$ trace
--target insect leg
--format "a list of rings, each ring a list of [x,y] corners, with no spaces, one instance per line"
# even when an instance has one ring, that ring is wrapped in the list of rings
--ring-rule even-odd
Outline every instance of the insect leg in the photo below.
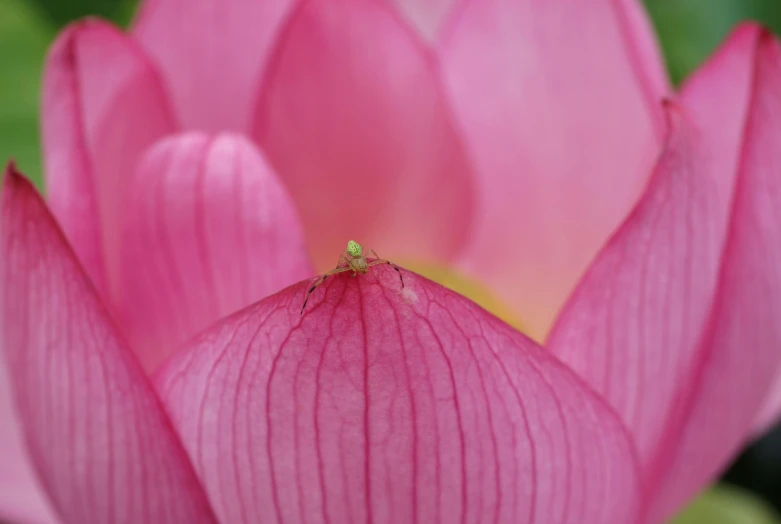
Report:
[[[322,275],[307,291],[305,299],[301,309],[301,316],[312,292],[330,276],[339,273],[340,273],[352,270],[348,267],[338,267]]]
[[[404,288],[404,284],[403,277],[398,267],[390,261],[382,259],[378,259],[368,263],[368,267],[381,264],[387,264],[391,266],[398,274],[400,278],[401,282],[402,288]]]

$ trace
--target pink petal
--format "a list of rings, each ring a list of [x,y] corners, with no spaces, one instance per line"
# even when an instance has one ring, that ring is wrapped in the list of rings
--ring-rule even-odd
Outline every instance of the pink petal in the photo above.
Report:
[[[765,294],[770,297],[769,312],[781,287],[770,262],[754,263],[756,256],[777,257],[769,244],[781,238],[781,232],[761,223],[767,234],[762,239],[746,229],[745,202],[751,199],[763,211],[777,194],[753,160],[741,156],[741,141],[752,93],[757,49],[761,36],[757,27],[747,26],[738,31],[711,62],[689,83],[681,97],[685,107],[671,109],[671,136],[644,198],[595,261],[566,307],[549,338],[549,348],[580,374],[615,407],[633,433],[640,454],[648,499],[661,489],[651,508],[652,523],[667,516],[715,475],[746,435],[779,358],[770,354],[781,343],[764,323]],[[743,162],[737,204],[732,204],[736,172]],[[678,451],[689,438],[696,450]],[[757,281],[766,287],[767,292],[758,294]],[[748,263],[757,276],[751,282]],[[677,481],[667,471],[673,467]]]
[[[293,522],[456,523],[501,522],[545,524],[635,522],[635,461],[630,441],[610,410],[574,374],[536,344],[464,298],[411,272],[403,271],[404,289],[395,270],[383,264],[356,278],[338,274],[316,289],[301,316],[300,311],[307,284],[296,284],[227,319],[200,336],[164,366],[154,381],[223,522]]]
[[[47,58],[43,92],[42,126],[46,182],[50,205],[91,278],[102,291],[106,289],[106,278],[116,257],[117,211],[125,181],[132,172],[138,154],[157,138],[169,132],[173,127],[159,81],[146,59],[125,36],[108,24],[95,20],[87,20],[74,25],[61,34]]]
[[[633,432],[644,464],[649,467],[654,458],[669,410],[682,380],[687,377],[696,356],[696,346],[713,297],[727,223],[732,187],[739,151],[738,145],[748,101],[751,76],[749,56],[755,50],[758,32],[737,34],[711,66],[703,69],[711,88],[731,89],[714,100],[735,99],[735,103],[721,104],[722,110],[700,116],[720,120],[723,133],[708,141],[699,135],[690,121],[697,109],[681,116],[681,108],[671,109],[671,136],[646,193],[636,209],[598,257],[562,313],[548,340],[548,346],[610,401],[618,409]],[[654,395],[644,394],[653,387]],[[718,140],[719,150],[711,147]]]
[[[392,6],[401,13],[401,14],[424,39],[431,42],[435,41],[440,30],[445,23],[448,17],[452,12],[453,8],[458,4],[458,0],[383,0],[388,4]]]
[[[0,480],[0,522],[33,522],[41,524],[47,524],[61,522],[56,516],[50,502],[33,470],[22,436],[19,418],[14,405],[4,358],[0,357],[0,429]]]
[[[718,292],[700,348],[701,354],[688,397],[681,398],[684,408],[669,449],[670,454],[659,472],[660,491],[655,496],[650,515],[669,515],[696,490],[715,477],[746,441],[758,413],[781,368],[781,331],[778,324],[781,313],[781,183],[778,176],[781,165],[781,96],[778,88],[781,84],[781,46],[768,32],[761,36],[756,58],[750,111],[747,118],[729,238],[725,251]],[[734,82],[734,76],[725,81]]]
[[[313,273],[304,247],[303,234],[297,215],[288,195],[253,144],[240,136],[225,134],[212,137],[197,132],[163,140],[147,153],[132,181],[125,210],[127,220],[123,232],[122,285],[116,298],[131,345],[144,366],[150,370],[170,354],[177,345],[214,321]]]
[[[444,78],[481,178],[474,239],[462,264],[466,271],[481,278],[518,312],[528,332],[542,339],[583,270],[640,196],[659,150],[663,127],[659,102],[662,95],[661,63],[650,63],[652,35],[643,33],[648,24],[630,4],[605,0],[593,1],[467,0],[442,38]]]
[[[249,129],[257,90],[263,79],[268,57],[295,2],[291,0],[146,0],[133,29],[134,35],[160,67],[180,120],[185,127],[216,131],[227,129],[245,132]]]
[[[4,177],[0,218],[3,226],[0,235],[0,259],[3,263],[0,298],[0,342],[25,439],[35,469],[63,520],[70,523],[140,522],[149,523],[180,522],[214,522],[207,500],[156,396],[131,352],[117,335],[86,276],[56,224],[30,183],[10,168]]]
[[[260,103],[257,138],[290,191],[302,215],[308,242],[319,268],[332,267],[340,247],[351,237],[376,248],[384,258],[414,257],[417,261],[448,260],[463,246],[472,215],[471,169],[454,129],[438,83],[432,59],[391,13],[379,3],[354,0],[304,3],[291,20],[275,56]]]
[[[740,150],[733,145],[742,141],[750,89],[749,79],[753,74],[754,60],[747,60],[744,55],[756,52],[756,41],[761,30],[749,23],[737,29],[733,38],[740,45],[725,49],[726,56],[735,63],[725,67],[718,60],[714,60],[702,67],[698,73],[688,80],[684,87],[682,95],[690,106],[690,111],[696,112],[703,128],[721,129],[722,133],[711,137],[714,142],[713,152],[727,152],[731,157],[728,161],[732,164],[737,163]],[[781,412],[781,380],[777,379],[778,383],[775,392],[771,392],[757,418],[755,425],[755,434],[764,431],[776,420]],[[745,90],[745,94],[741,94],[741,98],[745,98],[745,103],[737,104],[723,104],[722,102],[738,84],[733,80],[725,80],[726,77],[733,77],[733,74],[726,70],[735,67],[740,68],[739,76],[744,79],[740,88]],[[729,116],[730,120],[738,119],[743,125],[723,126],[724,112],[732,110],[736,114]],[[713,110],[713,104],[718,104],[719,110]],[[781,368],[777,376],[781,379]]]

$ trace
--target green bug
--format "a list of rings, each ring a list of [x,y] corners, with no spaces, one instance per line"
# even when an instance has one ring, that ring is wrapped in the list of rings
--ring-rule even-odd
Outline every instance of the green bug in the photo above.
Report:
[[[301,315],[312,292],[330,276],[336,274],[351,271],[354,278],[357,274],[367,274],[370,267],[381,264],[387,264],[394,268],[399,275],[402,288],[404,287],[403,277],[398,267],[389,261],[384,259],[380,259],[376,252],[372,249],[366,252],[372,255],[374,259],[370,262],[366,259],[363,246],[353,240],[349,240],[347,247],[340,255],[335,269],[331,270],[324,274],[308,289],[301,311]]]

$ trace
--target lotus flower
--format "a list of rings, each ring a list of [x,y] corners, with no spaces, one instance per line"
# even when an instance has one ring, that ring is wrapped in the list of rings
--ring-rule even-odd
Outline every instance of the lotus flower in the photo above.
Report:
[[[645,14],[632,0],[558,1],[504,0],[430,1],[148,0],[128,35],[94,19],[78,23],[62,33],[48,57],[42,97],[47,202],[11,164],[5,172],[0,207],[1,443],[0,515],[13,521],[51,523],[344,522],[661,523],[712,481],[744,443],[774,419],[781,407],[781,46],[771,35],[753,24],[741,26],[677,93],[670,88]],[[338,275],[317,288],[300,314],[309,278],[332,265],[351,237],[401,265],[404,287],[390,266],[375,266],[367,275]]]

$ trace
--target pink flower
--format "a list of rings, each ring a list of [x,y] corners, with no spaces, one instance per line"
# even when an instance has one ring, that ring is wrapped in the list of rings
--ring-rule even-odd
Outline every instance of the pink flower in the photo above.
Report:
[[[671,92],[644,12],[632,0],[547,2],[499,0],[436,1],[148,0],[128,36],[99,21],[80,22],[61,34],[47,61],[43,100],[47,204],[11,164],[4,175],[0,216],[0,413],[0,517],[26,522],[474,522],[585,523],[663,522],[713,479],[745,442],[781,412],[781,178],[781,46],[753,24],[740,27],[678,93]],[[354,279],[340,274],[317,288],[301,316],[306,278],[331,266],[348,238],[361,240],[384,256],[474,294],[494,311],[522,328],[526,336],[466,299],[410,271],[378,266]]]

